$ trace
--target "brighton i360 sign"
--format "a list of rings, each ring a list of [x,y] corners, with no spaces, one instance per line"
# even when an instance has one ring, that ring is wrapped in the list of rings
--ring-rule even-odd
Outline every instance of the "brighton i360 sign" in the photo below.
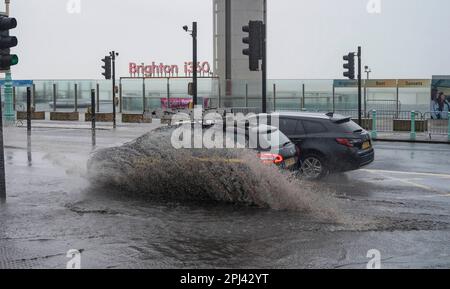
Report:
[[[130,61],[129,66],[129,71],[130,77],[169,77],[188,76],[193,73],[193,62],[185,62],[182,71],[178,65],[167,65],[162,62],[158,64],[154,62],[151,64],[144,64],[146,63],[138,64]],[[210,75],[211,71],[211,67],[209,63],[205,61],[197,63],[197,72],[201,75]]]

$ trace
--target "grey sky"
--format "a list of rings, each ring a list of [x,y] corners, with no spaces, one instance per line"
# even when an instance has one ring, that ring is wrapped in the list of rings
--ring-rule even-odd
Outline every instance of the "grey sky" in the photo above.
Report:
[[[269,78],[342,78],[342,56],[350,50],[356,50],[358,43],[363,46],[364,64],[370,64],[375,78],[418,78],[450,74],[450,55],[447,50],[450,45],[450,0],[381,0],[382,8],[381,14],[369,14],[365,8],[369,0],[268,0],[269,27],[268,31]],[[20,56],[20,65],[13,69],[14,78],[28,79],[67,78],[101,78],[100,60],[111,48],[119,51],[118,71],[121,76],[128,75],[128,62],[161,62],[180,65],[191,59],[191,37],[180,28],[196,19],[199,23],[199,59],[212,62],[212,0],[81,0],[81,14],[69,14],[66,9],[67,0],[11,0],[11,14],[18,19],[19,25],[13,34],[19,38],[19,46],[13,51]]]

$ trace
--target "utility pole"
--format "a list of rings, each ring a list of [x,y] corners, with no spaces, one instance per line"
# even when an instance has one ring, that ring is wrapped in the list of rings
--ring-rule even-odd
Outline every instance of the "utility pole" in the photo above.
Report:
[[[187,25],[183,26],[183,30],[187,32],[191,32],[191,35],[193,39],[193,64],[192,62],[193,75],[192,90],[193,102],[194,108],[198,103],[198,79],[197,75],[198,67],[197,46],[197,22],[193,22],[192,25],[192,30],[189,30],[189,28]]]
[[[193,44],[193,97],[194,107],[198,105],[198,84],[197,73],[198,69],[197,67],[198,63],[197,54],[197,22],[193,22],[192,30]]]
[[[362,58],[362,51],[361,46],[358,46],[358,50],[357,54],[358,60],[358,120],[360,127],[362,124]]]

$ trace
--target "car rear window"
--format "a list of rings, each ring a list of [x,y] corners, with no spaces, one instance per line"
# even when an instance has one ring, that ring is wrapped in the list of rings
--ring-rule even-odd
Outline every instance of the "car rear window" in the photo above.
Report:
[[[353,121],[349,119],[348,120],[341,122],[337,123],[336,125],[340,133],[341,132],[351,133],[354,132],[361,131],[362,129],[358,124]]]

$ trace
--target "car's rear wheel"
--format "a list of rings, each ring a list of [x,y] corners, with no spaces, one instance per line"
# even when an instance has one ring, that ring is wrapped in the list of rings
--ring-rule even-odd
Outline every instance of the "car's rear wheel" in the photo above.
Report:
[[[300,170],[301,176],[304,178],[312,180],[316,180],[321,178],[327,175],[328,171],[328,170],[324,161],[323,158],[318,155],[314,154],[313,154],[305,156],[302,160],[302,162]]]

